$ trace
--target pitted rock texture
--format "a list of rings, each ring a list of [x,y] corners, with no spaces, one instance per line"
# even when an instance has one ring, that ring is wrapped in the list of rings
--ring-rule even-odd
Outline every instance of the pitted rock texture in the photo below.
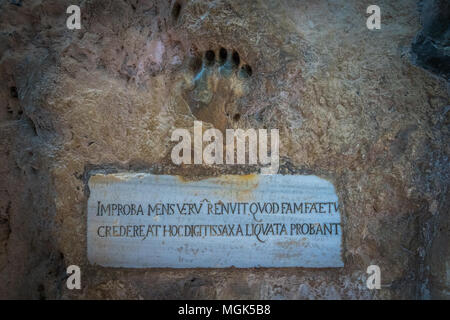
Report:
[[[66,29],[66,9],[72,1],[59,0],[1,1],[0,6],[0,144],[0,298],[69,299],[136,299],[195,298],[228,299],[353,299],[450,298],[448,229],[449,185],[449,84],[415,64],[411,45],[422,26],[417,1],[378,1],[382,14],[382,30],[370,31],[366,26],[368,1],[353,0],[331,1],[180,1],[80,1],[82,30]],[[89,265],[86,258],[86,228],[87,178],[91,169],[168,172],[180,174],[189,178],[251,168],[173,166],[170,160],[172,131],[176,128],[192,128],[194,119],[205,121],[204,128],[276,128],[280,130],[281,173],[291,174],[311,173],[333,181],[340,199],[343,217],[344,269],[288,269],[136,270],[104,268]],[[66,290],[66,268],[72,263],[82,268],[82,290]],[[381,266],[382,290],[368,290],[366,268],[373,263]]]

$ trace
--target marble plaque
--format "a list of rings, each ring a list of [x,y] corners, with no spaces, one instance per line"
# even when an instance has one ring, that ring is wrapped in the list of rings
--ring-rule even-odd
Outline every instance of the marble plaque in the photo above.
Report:
[[[333,185],[326,180],[313,176],[291,175],[229,175],[189,182],[178,176],[132,173],[105,174],[92,175],[89,181],[90,196],[88,202],[87,229],[87,254],[89,263],[111,267],[148,268],[224,268],[233,266],[239,268],[266,267],[343,267],[342,254],[342,230],[338,199]]]

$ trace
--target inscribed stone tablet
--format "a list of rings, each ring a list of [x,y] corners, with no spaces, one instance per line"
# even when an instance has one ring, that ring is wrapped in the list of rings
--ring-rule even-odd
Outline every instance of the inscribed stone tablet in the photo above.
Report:
[[[90,196],[88,202],[87,234],[88,256],[90,263],[103,266],[141,268],[222,268],[234,266],[239,268],[262,267],[342,267],[342,229],[337,195],[331,183],[315,176],[289,175],[252,175],[240,176],[234,175],[215,177],[197,181],[187,181],[178,176],[132,173],[104,174],[93,175],[89,180]]]

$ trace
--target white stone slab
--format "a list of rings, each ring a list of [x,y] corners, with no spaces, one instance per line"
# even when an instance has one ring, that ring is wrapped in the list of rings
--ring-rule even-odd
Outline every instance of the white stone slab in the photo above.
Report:
[[[131,173],[107,174],[98,174],[91,177],[89,182],[90,196],[88,202],[87,233],[88,259],[91,264],[114,267],[147,268],[221,268],[234,266],[239,268],[262,267],[343,267],[342,254],[342,229],[337,196],[331,183],[315,176],[287,175],[272,175],[224,176],[196,181],[186,181],[177,176]]]

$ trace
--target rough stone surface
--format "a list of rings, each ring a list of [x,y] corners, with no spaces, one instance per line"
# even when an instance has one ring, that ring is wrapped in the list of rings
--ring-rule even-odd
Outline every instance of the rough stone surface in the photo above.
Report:
[[[412,45],[413,59],[417,64],[432,72],[441,76],[450,81],[450,75],[450,2],[443,0],[422,0],[420,4],[421,19],[423,27],[416,37]]]
[[[64,0],[33,0],[20,2],[1,0],[0,5],[0,213],[0,298],[81,299],[249,298],[262,299],[345,299],[450,298],[449,262],[449,84],[415,64],[411,45],[424,25],[416,1],[377,1],[382,11],[382,30],[370,31],[366,27],[368,1],[353,0],[331,1],[119,1],[82,1],[82,30],[66,29],[66,9],[72,2]],[[93,168],[107,172],[122,170],[181,174],[187,178],[258,170],[250,167],[176,167],[170,162],[171,132],[176,128],[191,128],[195,119],[217,128],[280,128],[281,173],[312,173],[334,182],[342,206],[344,269],[249,269],[177,270],[153,269],[131,270],[89,266],[86,256],[86,228],[87,178]],[[66,266],[78,264],[83,272],[81,291],[66,290]],[[371,291],[366,288],[366,268],[373,263],[381,267],[383,289]],[[217,62],[221,59],[220,48],[227,50],[227,61],[222,67],[211,59],[211,49]]]

